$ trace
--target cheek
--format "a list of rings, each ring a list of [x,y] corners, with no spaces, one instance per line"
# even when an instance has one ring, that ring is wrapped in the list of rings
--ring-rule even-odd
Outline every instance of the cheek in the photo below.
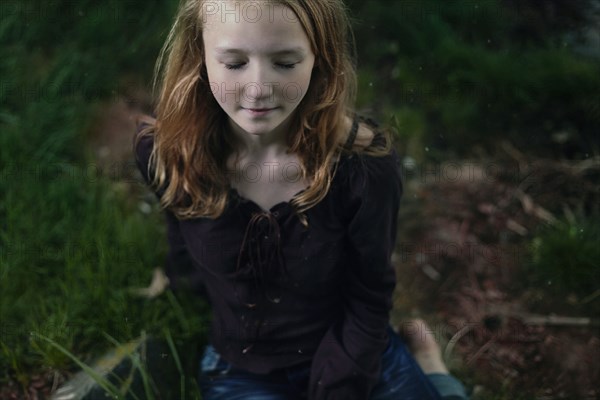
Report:
[[[215,73],[213,67],[209,64],[211,63],[205,63],[207,74],[209,87],[211,92],[216,99],[218,100],[219,94],[219,86],[220,86],[218,82],[219,80]]]
[[[207,65],[207,72],[209,84],[210,89],[217,102],[221,104],[226,103],[229,97],[233,98],[234,96],[232,94],[228,95],[228,90],[230,93],[230,82],[227,81],[226,75],[217,69],[212,68]]]
[[[307,71],[306,70],[302,77],[302,85],[306,92],[308,89],[310,85],[312,74],[312,69],[311,69]]]
[[[214,63],[206,60],[204,62],[204,68],[206,69],[207,75],[209,82],[213,82],[215,77],[215,67]]]
[[[301,71],[295,76],[295,78],[286,85],[285,95],[288,100],[293,103],[299,103],[304,97],[308,91],[310,86],[311,76],[312,69],[308,69]]]

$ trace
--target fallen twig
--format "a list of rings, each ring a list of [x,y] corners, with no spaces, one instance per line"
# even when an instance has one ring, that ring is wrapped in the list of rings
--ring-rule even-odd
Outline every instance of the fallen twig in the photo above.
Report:
[[[551,213],[542,207],[534,203],[531,197],[519,189],[518,188],[515,192],[516,197],[520,200],[524,211],[529,215],[533,215],[547,222],[555,225],[558,221]]]
[[[572,317],[548,315],[522,314],[519,316],[523,323],[530,325],[553,326],[600,326],[600,321],[591,318],[583,317]]]

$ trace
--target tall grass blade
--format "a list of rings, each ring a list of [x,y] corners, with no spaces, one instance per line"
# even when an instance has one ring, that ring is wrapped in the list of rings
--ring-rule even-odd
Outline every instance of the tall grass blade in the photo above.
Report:
[[[138,348],[142,342],[141,338],[135,340],[120,346],[110,351],[94,363],[89,366],[83,362],[69,351],[53,340],[40,334],[35,335],[44,340],[64,354],[76,363],[82,370],[71,379],[58,389],[51,399],[54,400],[82,400],[95,386],[99,386],[108,393],[118,399],[124,398],[119,389],[113,384],[107,380],[106,376],[111,373],[114,368],[121,363],[124,358],[134,353]]]

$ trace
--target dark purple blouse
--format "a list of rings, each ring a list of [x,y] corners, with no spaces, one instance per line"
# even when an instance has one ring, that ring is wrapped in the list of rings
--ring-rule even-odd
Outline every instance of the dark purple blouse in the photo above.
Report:
[[[224,359],[235,366],[256,373],[266,373],[275,369],[311,362],[308,398],[316,400],[366,400],[379,378],[381,357],[388,343],[387,329],[392,293],[396,281],[391,259],[396,237],[397,217],[402,190],[399,156],[393,150],[383,158],[357,153],[342,153],[329,192],[319,203],[304,212],[309,226],[305,228],[289,202],[282,202],[265,211],[252,201],[244,198],[231,187],[225,212],[217,219],[201,218],[178,220],[171,211],[166,210],[169,249],[165,268],[173,288],[184,285],[207,296],[212,308],[213,315],[209,340]],[[150,135],[142,137],[135,150],[137,164],[145,180],[149,184],[148,162],[154,141]],[[385,138],[378,132],[373,142],[382,142]]]

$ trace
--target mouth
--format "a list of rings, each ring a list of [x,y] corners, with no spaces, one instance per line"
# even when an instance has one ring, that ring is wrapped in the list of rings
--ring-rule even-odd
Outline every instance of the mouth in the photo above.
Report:
[[[256,116],[264,115],[272,111],[277,109],[277,107],[273,108],[242,108],[246,111],[253,115],[258,115]]]

